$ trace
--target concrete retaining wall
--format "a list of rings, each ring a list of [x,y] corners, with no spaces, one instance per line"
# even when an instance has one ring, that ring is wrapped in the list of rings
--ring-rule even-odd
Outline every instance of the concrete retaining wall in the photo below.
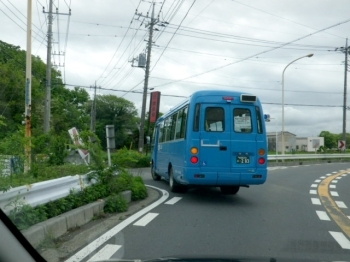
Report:
[[[101,201],[92,203],[75,209],[65,213],[32,226],[28,229],[21,231],[22,233],[27,239],[36,249],[47,235],[53,238],[57,238],[63,235],[69,230],[83,225],[89,222],[93,219],[94,215],[97,215],[102,212],[106,201],[101,200]],[[131,191],[126,191],[121,193],[124,198],[129,204],[131,201]]]

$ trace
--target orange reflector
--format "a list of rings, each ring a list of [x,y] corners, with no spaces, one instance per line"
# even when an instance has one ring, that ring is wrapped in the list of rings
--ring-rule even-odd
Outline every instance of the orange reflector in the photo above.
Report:
[[[263,158],[259,158],[258,163],[262,165],[263,164],[265,164],[265,159]]]
[[[198,149],[196,147],[192,147],[191,150],[192,155],[193,154],[197,154],[198,153]]]
[[[194,156],[193,155],[190,159],[191,163],[196,164],[197,164],[199,160],[198,157]]]
[[[263,149],[259,149],[259,155],[264,155],[265,154],[265,150]]]

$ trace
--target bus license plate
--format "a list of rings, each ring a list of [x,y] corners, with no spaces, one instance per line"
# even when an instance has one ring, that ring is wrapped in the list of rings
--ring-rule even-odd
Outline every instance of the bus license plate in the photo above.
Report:
[[[239,164],[248,164],[250,163],[250,159],[249,156],[237,156],[236,159],[236,163]]]

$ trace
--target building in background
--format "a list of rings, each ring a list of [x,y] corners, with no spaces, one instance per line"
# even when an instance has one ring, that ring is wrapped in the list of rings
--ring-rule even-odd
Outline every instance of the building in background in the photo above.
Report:
[[[297,151],[312,152],[314,152],[322,146],[323,148],[324,146],[324,137],[297,137],[296,140]]]
[[[287,131],[285,131],[284,139],[285,149],[285,153],[292,152],[315,152],[319,147],[324,146],[324,137],[298,137],[294,134]],[[281,132],[267,132],[268,142],[268,150],[272,152],[276,152],[276,148],[279,154],[282,152],[282,139]]]

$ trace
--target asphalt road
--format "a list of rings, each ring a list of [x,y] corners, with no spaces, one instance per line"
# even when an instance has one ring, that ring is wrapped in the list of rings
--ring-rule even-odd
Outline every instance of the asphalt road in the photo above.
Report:
[[[145,183],[167,191],[163,191],[163,197],[156,206],[126,226],[82,261],[92,261],[104,258],[147,259],[163,257],[190,256],[242,257],[251,256],[257,257],[276,258],[312,259],[334,261],[350,261],[350,191],[350,164],[342,163],[330,163],[317,165],[290,167],[274,167],[270,168],[267,182],[263,185],[241,188],[236,196],[222,195],[219,189],[191,189],[187,193],[175,194],[170,192],[166,181],[153,181],[147,169],[142,172]]]

